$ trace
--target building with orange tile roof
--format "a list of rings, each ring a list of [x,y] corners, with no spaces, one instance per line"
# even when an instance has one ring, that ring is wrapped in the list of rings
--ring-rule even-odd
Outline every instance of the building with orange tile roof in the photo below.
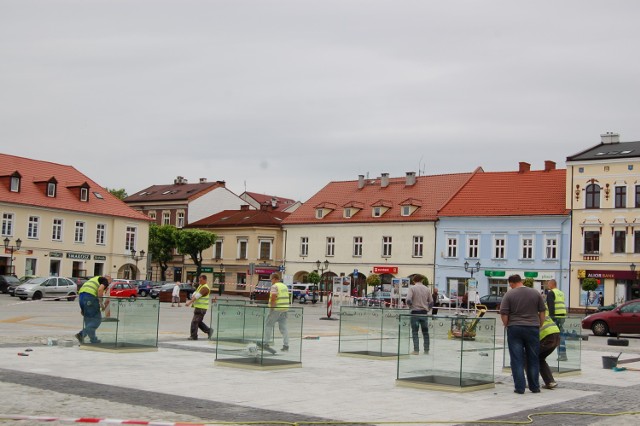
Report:
[[[569,290],[570,215],[565,200],[565,186],[566,169],[557,169],[554,162],[546,160],[544,170],[531,170],[530,164],[521,161],[518,171],[498,172],[487,172],[474,175],[438,212],[439,218],[436,241],[436,272],[435,283],[440,292],[454,298],[462,295],[466,292],[476,292],[481,295],[502,295],[508,290],[507,279],[509,275],[519,274],[524,278],[532,278],[537,289],[542,291],[544,282],[555,278],[560,289]],[[473,271],[475,280],[470,280]]]
[[[135,211],[88,177],[71,166],[5,154],[0,154],[0,210],[2,217],[1,237],[15,248],[17,240],[21,241],[20,248],[12,254],[6,248],[0,256],[0,273],[14,272],[19,276],[24,275],[90,276],[111,274],[114,278],[145,278],[147,271],[145,257],[136,262],[131,256],[133,249],[139,253],[148,247],[148,217]]]
[[[270,204],[275,211],[280,211],[288,213],[291,213],[301,206],[301,202],[282,197],[246,191],[239,196],[242,199],[254,208],[258,209],[266,203]]]
[[[439,208],[470,179],[473,174],[482,174],[482,168],[472,173],[461,173],[425,176],[418,176],[413,172],[407,173],[405,177],[391,178],[387,172],[372,180],[361,174],[357,180],[331,182],[314,195],[284,221],[286,236],[286,274],[293,276],[293,280],[304,282],[309,273],[317,269],[317,261],[329,263],[323,282],[330,289],[333,277],[343,276],[350,277],[361,293],[366,290],[365,278],[374,273],[381,275],[385,286],[389,288],[393,280],[407,277],[420,273],[433,282],[434,272],[435,225]]]

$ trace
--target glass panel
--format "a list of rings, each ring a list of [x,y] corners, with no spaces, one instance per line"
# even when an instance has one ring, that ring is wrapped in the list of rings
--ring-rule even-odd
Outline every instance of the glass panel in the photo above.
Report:
[[[340,306],[339,353],[368,356],[382,357],[397,356],[399,348],[398,331],[398,323],[400,315],[409,312],[405,309],[390,309],[379,307],[368,307]],[[400,347],[400,354],[409,354],[409,341],[404,342]]]
[[[428,355],[421,351],[419,355],[398,356],[398,384],[402,384],[432,388],[490,388],[494,387],[495,334],[496,324],[495,318],[485,318],[460,316],[454,317],[419,315],[418,317],[427,318],[430,344]],[[401,314],[399,324],[401,345],[412,339],[411,318],[416,316]],[[424,338],[420,332],[419,339]]]
[[[102,322],[96,333],[101,342],[96,344],[88,343],[89,339],[85,338],[85,346],[104,349],[133,350],[143,350],[156,349],[158,341],[158,327],[160,302],[155,299],[118,298],[112,297],[103,299],[108,303],[108,309],[103,312]]]
[[[298,307],[290,307],[280,318],[281,322],[274,321],[281,315],[281,311],[272,310],[267,306],[244,305],[233,305],[219,304],[218,309],[218,330],[223,330],[218,333],[216,351],[216,362],[222,362],[228,365],[249,368],[276,367],[301,367],[301,353],[303,318],[303,309]],[[283,330],[288,336],[288,350],[283,350],[285,342],[283,335]]]
[[[560,325],[561,331],[561,339],[560,346],[546,358],[546,360],[552,372],[561,374],[581,371],[581,344],[582,340],[581,335],[582,330],[581,325],[583,317],[581,316],[568,315]],[[510,369],[510,358],[508,348],[508,341],[505,327],[504,336],[505,343],[503,361],[503,368]]]
[[[227,306],[231,307],[236,306],[244,306],[247,304],[247,300],[219,299],[216,302],[212,301],[210,307],[210,320],[211,328],[215,329],[211,340],[225,340],[238,339],[238,336],[243,336],[242,332],[244,325],[244,311],[231,309],[223,310],[223,315],[231,315],[230,319],[226,317],[225,328],[219,328],[219,314],[221,306]],[[243,341],[242,337],[240,337],[239,343]]]

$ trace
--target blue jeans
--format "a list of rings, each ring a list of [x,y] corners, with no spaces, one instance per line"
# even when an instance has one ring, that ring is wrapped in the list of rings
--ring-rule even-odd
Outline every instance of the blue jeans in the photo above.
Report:
[[[81,312],[84,318],[83,328],[80,332],[83,338],[87,336],[90,338],[91,343],[97,343],[98,341],[96,334],[96,330],[101,324],[101,313],[99,299],[88,293],[80,293],[79,297],[79,301]]]
[[[511,369],[516,392],[524,393],[528,381],[528,388],[532,391],[539,390],[539,354],[540,350],[539,331],[539,327],[535,326],[529,326],[509,325],[507,329],[508,347],[511,360]],[[527,381],[525,381],[525,368],[526,370]]]
[[[428,327],[428,318],[426,315],[429,313],[425,310],[415,311],[411,311],[412,316],[410,322],[412,333],[414,351],[419,351],[419,334],[418,332],[421,327],[424,341],[424,351],[428,353],[430,346]]]

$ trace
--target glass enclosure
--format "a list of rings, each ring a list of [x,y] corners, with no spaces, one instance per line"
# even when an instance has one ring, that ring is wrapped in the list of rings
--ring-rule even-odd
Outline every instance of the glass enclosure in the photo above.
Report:
[[[301,352],[303,321],[303,307],[289,307],[287,311],[277,311],[261,305],[234,305],[218,304],[218,328],[215,334],[217,339],[216,352],[216,364],[227,365],[246,368],[288,368],[301,366]],[[288,342],[284,340],[283,332],[288,334]]]
[[[99,343],[90,343],[90,339],[86,337],[81,347],[85,349],[135,351],[157,350],[158,342],[158,330],[160,303],[157,299],[104,297],[107,308],[103,313],[102,321],[96,332]]]
[[[561,340],[560,347],[548,356],[546,360],[552,372],[560,374],[579,374],[581,370],[581,346],[582,340],[581,336],[582,330],[582,316],[574,315],[567,315],[561,328]],[[510,370],[510,357],[508,347],[507,331],[505,327],[504,336],[504,343],[503,368]]]
[[[388,357],[395,357],[399,354],[404,355],[409,354],[410,346],[408,340],[400,342],[398,338],[398,323],[401,314],[408,314],[408,309],[373,307],[341,306],[340,311],[339,344],[339,353],[357,356]]]
[[[404,347],[412,338],[411,318],[422,318],[427,320],[429,335],[429,352],[422,350],[417,354],[398,357],[397,385],[420,387],[439,390],[468,391],[494,387],[495,336],[496,324],[495,318],[484,318],[460,316],[436,316],[401,314],[399,324],[399,346]],[[424,348],[421,329],[418,334],[420,348]]]
[[[218,325],[219,307],[223,305],[228,306],[244,306],[247,304],[247,300],[237,299],[218,299],[216,303],[212,301],[210,308],[210,322],[211,326],[214,330],[211,340],[226,339],[231,338],[228,336],[237,336],[237,331],[238,327],[242,330],[244,322],[243,317],[244,316],[236,315],[238,317],[242,317],[242,321],[239,322],[239,318],[234,322],[230,319],[226,323],[227,328],[221,330]],[[230,311],[225,311],[225,315],[229,315]]]

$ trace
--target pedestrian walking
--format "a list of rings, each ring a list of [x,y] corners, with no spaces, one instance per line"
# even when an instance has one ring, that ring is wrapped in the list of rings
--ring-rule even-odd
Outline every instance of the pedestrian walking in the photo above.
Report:
[[[514,382],[514,393],[524,394],[528,381],[528,389],[535,394],[540,392],[539,378],[540,328],[544,323],[546,306],[543,299],[537,290],[524,286],[521,276],[516,273],[508,278],[510,289],[503,297],[500,307],[500,313],[503,324],[507,329],[508,344],[512,374]]]
[[[434,316],[438,314],[438,307],[440,306],[439,295],[439,291],[437,287],[434,287],[432,296],[433,302],[432,315],[434,315]]]
[[[281,277],[279,273],[271,273],[270,278],[272,285],[270,289],[269,306],[270,310],[266,321],[264,338],[263,342],[259,342],[258,345],[272,353],[276,352],[270,345],[273,338],[273,332],[276,322],[283,339],[283,344],[281,351],[285,352],[289,350],[289,340],[287,322],[287,314],[290,304],[290,298],[287,286],[281,282]]]
[[[105,308],[103,301],[104,292],[106,287],[110,285],[111,281],[111,276],[95,276],[83,284],[79,292],[79,302],[81,313],[83,317],[83,329],[75,335],[80,344],[84,344],[85,337],[89,337],[91,343],[96,344],[102,342],[97,338],[96,331],[102,323],[102,317],[101,310]]]
[[[180,282],[176,282],[172,290],[172,305],[170,306],[174,307],[176,302],[178,307],[180,307]]]
[[[190,327],[190,335],[189,340],[198,340],[198,329],[199,329],[206,333],[209,339],[212,337],[213,329],[207,326],[203,321],[209,307],[210,293],[210,289],[207,283],[207,277],[204,275],[200,275],[199,280],[199,285],[197,289],[193,294],[190,300],[185,303],[186,307],[193,305],[194,311]]]
[[[427,279],[421,275],[417,274],[412,279],[412,284],[408,290],[406,300],[407,304],[411,310],[412,316],[410,322],[412,332],[413,350],[412,354],[416,355],[419,354],[419,330],[421,327],[423,338],[423,343],[424,353],[428,355],[430,348],[430,344],[428,326],[428,314],[434,301],[431,293],[422,281]]]

